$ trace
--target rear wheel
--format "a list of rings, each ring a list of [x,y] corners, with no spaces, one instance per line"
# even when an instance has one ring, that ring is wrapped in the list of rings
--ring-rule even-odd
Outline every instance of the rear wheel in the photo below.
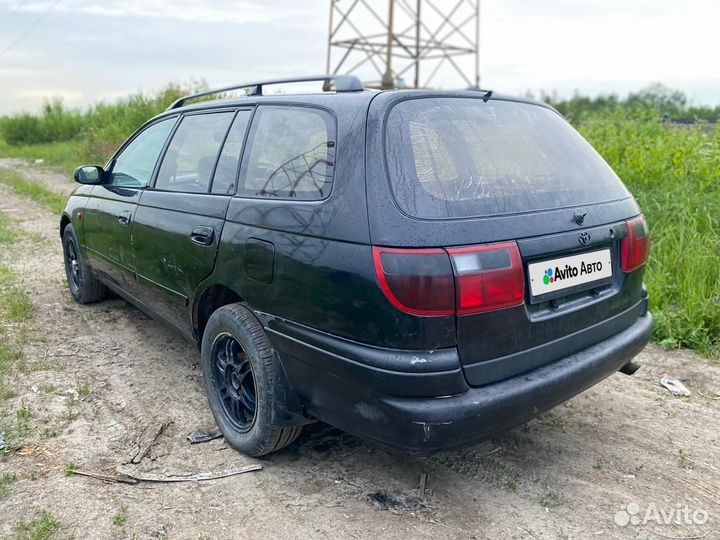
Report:
[[[275,393],[276,372],[268,339],[261,325],[255,317],[244,305],[237,303],[222,307],[213,313],[208,322],[203,335],[201,354],[203,377],[211,410],[227,442],[242,453],[252,456],[259,456],[280,450],[294,441],[302,430],[302,426],[280,427],[273,423],[273,408],[283,405],[277,401],[282,398]]]
[[[81,304],[86,304],[100,301],[106,299],[108,295],[108,289],[99,281],[82,256],[76,236],[72,225],[67,225],[63,231],[62,237],[63,241],[64,262],[69,289],[72,296],[75,301]]]

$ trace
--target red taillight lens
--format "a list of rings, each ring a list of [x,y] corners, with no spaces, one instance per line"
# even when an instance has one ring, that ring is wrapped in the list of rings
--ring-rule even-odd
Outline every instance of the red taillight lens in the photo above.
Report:
[[[628,221],[627,220],[628,234],[622,241],[622,270],[625,272],[630,272],[642,266],[647,262],[649,255],[650,242],[649,231],[647,224],[643,215]]]
[[[456,278],[457,296],[457,311],[458,315],[495,310],[524,304],[524,274],[521,257],[516,242],[471,247],[453,248],[448,249]]]
[[[455,311],[455,289],[452,269],[447,253],[442,249],[398,249],[374,247],[373,252],[375,268],[379,284],[386,296],[397,309],[410,314],[432,316],[453,315]]]
[[[401,249],[374,247],[373,252],[375,268],[379,284],[386,296],[397,309],[410,314],[431,316],[458,315],[488,311],[524,304],[524,274],[521,257],[516,242],[479,246],[442,249]]]

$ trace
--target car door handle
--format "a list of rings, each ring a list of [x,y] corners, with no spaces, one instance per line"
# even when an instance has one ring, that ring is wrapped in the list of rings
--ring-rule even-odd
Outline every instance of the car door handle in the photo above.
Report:
[[[191,241],[199,245],[208,246],[212,245],[214,238],[215,231],[212,227],[202,226],[197,227],[193,228],[190,237]]]
[[[122,225],[129,225],[131,219],[132,213],[131,211],[122,211],[118,216],[118,223]]]

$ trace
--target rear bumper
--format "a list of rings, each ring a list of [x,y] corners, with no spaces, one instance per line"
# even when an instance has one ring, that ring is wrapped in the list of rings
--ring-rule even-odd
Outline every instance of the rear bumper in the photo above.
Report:
[[[475,388],[468,387],[451,362],[446,358],[443,371],[417,371],[417,365],[425,366],[428,355],[414,357],[420,361],[412,364],[414,371],[405,373],[360,363],[295,336],[289,336],[285,325],[268,324],[271,341],[280,355],[291,386],[310,414],[346,431],[402,451],[421,454],[476,443],[521,424],[592,386],[617,371],[641,351],[651,338],[652,316],[647,312],[626,329],[590,347],[539,368],[498,382]],[[405,381],[409,391],[399,398],[388,385],[392,380],[392,388],[397,388],[398,378]],[[434,397],[408,396],[414,388],[426,392],[435,387]],[[403,364],[407,359],[402,351],[396,351]],[[439,361],[447,355],[445,351],[437,351]]]

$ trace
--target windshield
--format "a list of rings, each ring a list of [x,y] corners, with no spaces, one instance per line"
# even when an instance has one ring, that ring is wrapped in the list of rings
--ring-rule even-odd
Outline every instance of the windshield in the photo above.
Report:
[[[624,198],[630,195],[614,172],[591,146],[558,113],[541,106],[507,101],[466,98],[424,98],[404,101],[392,108],[386,124],[386,158],[393,195],[402,210],[412,216],[435,219],[498,215],[574,206]]]

